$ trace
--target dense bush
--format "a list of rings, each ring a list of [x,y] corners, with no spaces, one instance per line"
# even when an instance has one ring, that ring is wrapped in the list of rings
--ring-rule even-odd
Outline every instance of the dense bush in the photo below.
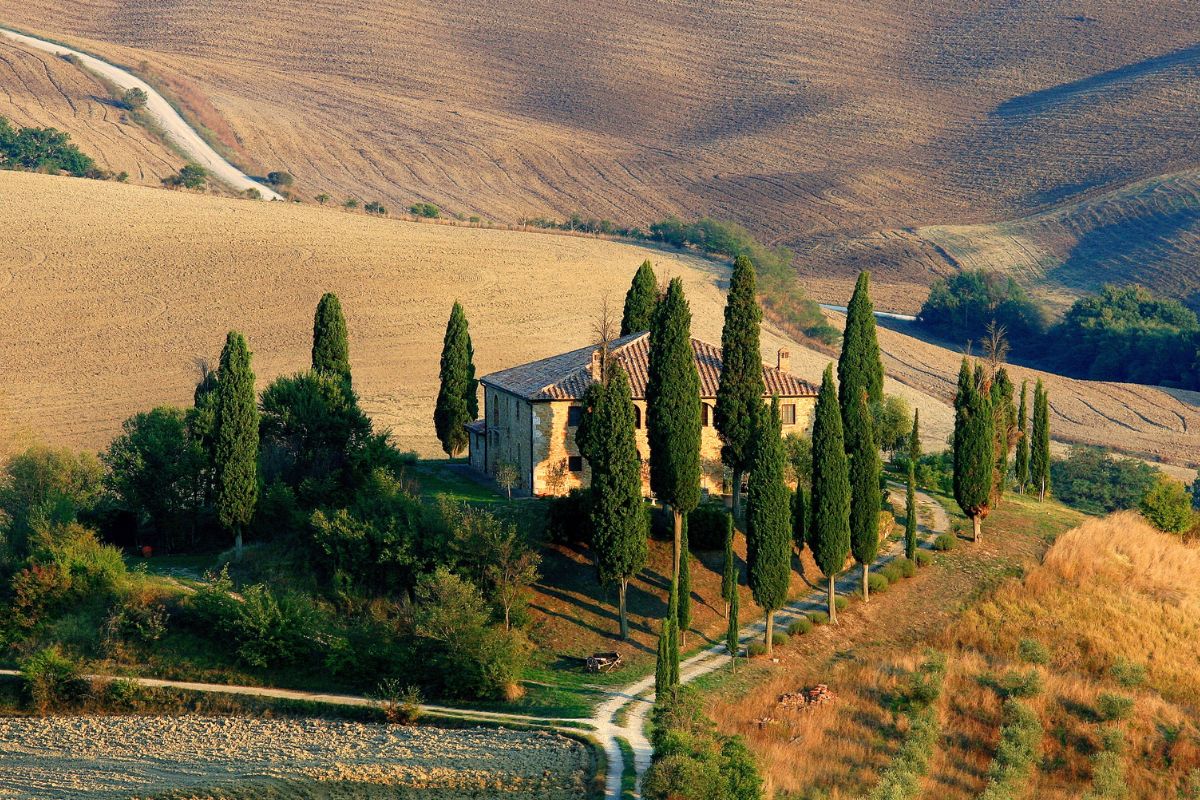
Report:
[[[988,685],[1004,698],[1028,698],[1040,694],[1043,690],[1043,682],[1041,673],[1036,669],[1031,669],[1025,672],[1011,670],[998,677],[990,675],[986,675],[981,679],[984,684]]]
[[[652,800],[760,800],[763,792],[763,781],[754,757],[740,737],[727,737],[719,734],[714,723],[703,714],[700,697],[692,689],[685,687],[655,705],[651,738],[654,749],[654,760],[643,781],[643,795]]]
[[[870,593],[875,594],[885,592],[889,587],[890,583],[887,577],[878,573],[871,573],[868,578],[868,585]]]
[[[729,514],[723,502],[716,500],[702,503],[688,515],[688,544],[691,549],[697,551],[718,551],[724,548]]]
[[[999,744],[992,764],[988,772],[988,782],[980,800],[1013,800],[1020,796],[1039,754],[1043,728],[1035,712],[1019,701],[1011,699],[1004,704]]]
[[[928,551],[922,550],[918,550],[915,555],[916,556],[915,561],[917,567],[924,567],[932,563],[932,556]]]
[[[34,446],[8,460],[0,477],[0,530],[5,547],[3,559],[14,565],[30,555],[30,542],[34,529],[67,524],[88,516],[96,507],[103,495],[103,467],[95,457],[88,454],[76,454],[68,450]]]
[[[61,708],[76,706],[88,697],[90,686],[82,676],[82,671],[78,661],[68,656],[56,645],[40,650],[21,664],[21,676],[29,699],[34,709],[42,714]]]
[[[70,143],[70,134],[51,128],[38,128],[34,127],[15,129],[6,118],[0,116],[0,168],[56,173],[65,172],[77,177],[83,177],[94,173],[96,169],[94,160],[80,151],[76,146]]]
[[[169,188],[201,189],[205,186],[209,173],[204,167],[198,164],[188,163],[175,174],[162,179],[162,183]]]
[[[1172,533],[1184,533],[1192,527],[1194,514],[1191,496],[1183,484],[1160,474],[1155,482],[1144,494],[1139,504],[1139,508],[1144,517],[1160,530]]]
[[[924,455],[916,462],[915,471],[918,488],[949,495],[953,493],[953,453],[948,449],[942,452]],[[904,452],[900,451],[894,454],[891,463],[902,474],[906,474],[910,460]]]
[[[930,292],[919,314],[920,321],[942,335],[957,341],[981,341],[985,338],[988,325],[993,321],[1004,326],[1011,341],[1020,343],[1036,341],[1046,330],[1045,313],[1011,277],[986,271],[962,271],[948,278],[939,278],[931,285]]]
[[[948,533],[942,533],[937,536],[932,545],[933,549],[940,552],[946,552],[954,549],[957,543],[957,538],[954,534]]]
[[[409,211],[413,216],[432,219],[440,217],[440,211],[439,207],[431,203],[423,202],[418,202],[410,206]]]
[[[772,646],[783,646],[787,644],[789,640],[789,636],[786,632],[780,631],[775,631],[772,635]]]
[[[766,654],[766,644],[760,641],[749,642],[746,648],[747,657],[753,658],[762,656]]]
[[[547,533],[552,541],[563,543],[591,543],[591,530],[589,494],[585,489],[573,488],[565,495],[549,499],[547,511]]]
[[[787,627],[787,633],[791,636],[797,636],[806,634],[811,631],[813,624],[809,619],[802,617],[791,622]]]
[[[1132,698],[1105,692],[1099,695],[1096,706],[1097,715],[1104,721],[1117,721],[1127,719],[1132,713],[1134,703]]]
[[[1086,447],[1073,447],[1066,459],[1054,459],[1051,464],[1051,476],[1056,496],[1063,502],[1088,513],[1099,514],[1137,507],[1144,495],[1154,484],[1157,470],[1144,462],[1133,458],[1111,458],[1103,449]]]
[[[809,612],[807,615],[812,624],[818,626],[828,624],[829,620],[829,613],[817,611],[819,612]]]
[[[1044,665],[1048,663],[1050,659],[1050,654],[1048,648],[1043,644],[1035,639],[1024,638],[1019,641],[1018,652],[1021,659],[1027,663],[1032,664]]]
[[[1144,684],[1147,678],[1146,665],[1123,658],[1118,658],[1112,665],[1109,670],[1112,677],[1118,684],[1126,688],[1135,688]]]

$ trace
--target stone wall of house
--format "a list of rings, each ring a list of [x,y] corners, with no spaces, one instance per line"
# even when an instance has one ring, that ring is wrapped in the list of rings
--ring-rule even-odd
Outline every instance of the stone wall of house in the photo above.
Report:
[[[517,468],[518,482],[513,491],[514,495],[529,495],[534,455],[531,451],[530,436],[533,413],[532,404],[526,400],[485,385],[485,413],[488,425],[487,462],[485,472],[494,478],[500,465],[511,464]]]

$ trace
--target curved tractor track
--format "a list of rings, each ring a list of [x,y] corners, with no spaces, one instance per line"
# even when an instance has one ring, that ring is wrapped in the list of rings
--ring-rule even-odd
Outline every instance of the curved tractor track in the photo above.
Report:
[[[257,190],[265,200],[284,200],[282,196],[260,183],[252,179],[226,160],[201,138],[159,92],[147,83],[129,72],[80,51],[0,27],[0,35],[16,43],[60,57],[71,56],[77,58],[89,70],[125,90],[139,88],[148,95],[145,111],[170,138],[173,144],[190,160],[204,167],[216,179],[237,191]]]

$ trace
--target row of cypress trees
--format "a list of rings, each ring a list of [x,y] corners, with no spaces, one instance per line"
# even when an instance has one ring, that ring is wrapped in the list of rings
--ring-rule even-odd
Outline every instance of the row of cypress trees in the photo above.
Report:
[[[259,495],[258,461],[260,438],[260,419],[250,352],[246,339],[239,331],[229,331],[222,351],[216,377],[213,443],[215,482],[215,504],[220,525],[233,534],[237,556],[241,557],[244,530],[253,518]],[[326,293],[319,301],[314,317],[312,360],[312,370],[338,376],[349,390],[351,379],[346,322],[338,299],[333,293]]]

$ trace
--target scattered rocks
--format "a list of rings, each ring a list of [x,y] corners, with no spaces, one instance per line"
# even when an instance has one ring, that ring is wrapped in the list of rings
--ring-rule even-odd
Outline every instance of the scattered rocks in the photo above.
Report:
[[[784,694],[779,697],[777,704],[785,708],[798,709],[806,709],[832,702],[835,698],[834,694],[830,691],[827,685],[822,683],[811,688]]]

